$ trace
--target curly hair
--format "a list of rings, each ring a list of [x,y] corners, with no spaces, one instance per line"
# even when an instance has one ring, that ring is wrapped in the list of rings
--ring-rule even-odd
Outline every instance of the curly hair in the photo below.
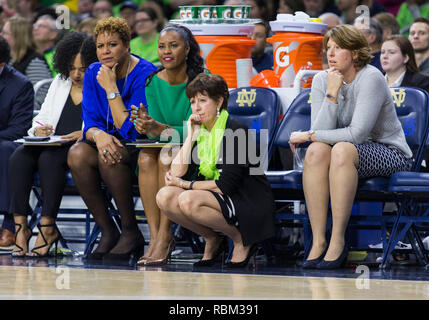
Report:
[[[94,39],[97,40],[98,36],[105,33],[112,34],[117,33],[124,44],[128,45],[131,39],[131,32],[129,27],[125,20],[121,18],[110,17],[106,18],[103,18],[98,21],[95,27],[94,32]]]
[[[188,84],[200,73],[204,72],[204,61],[200,54],[200,48],[191,31],[186,27],[181,25],[171,24],[163,29],[160,33],[160,36],[166,32],[172,31],[177,33],[185,42],[185,46],[189,46],[189,51],[187,57],[186,63],[187,67],[186,70],[188,77]],[[149,84],[154,75],[164,69],[164,67],[160,67],[160,68],[147,77],[146,87]]]
[[[72,32],[67,35],[58,43],[56,47],[56,51],[54,55],[54,68],[61,76],[63,80],[67,79],[70,75],[70,66],[77,54],[81,53],[82,63],[86,69],[91,63],[99,61],[96,54],[96,46],[93,38],[88,36],[84,33],[78,32]]]

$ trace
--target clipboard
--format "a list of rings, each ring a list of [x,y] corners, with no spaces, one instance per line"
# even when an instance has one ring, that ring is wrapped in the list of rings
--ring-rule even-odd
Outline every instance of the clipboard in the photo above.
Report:
[[[26,146],[60,146],[73,142],[73,141],[69,139],[64,139],[60,137],[62,136],[49,136],[47,140],[35,141],[26,141],[25,138],[18,139],[13,142],[24,144],[22,145]]]
[[[181,146],[182,144],[180,143],[164,141],[160,141],[155,139],[138,139],[133,142],[126,143],[128,144],[126,145],[131,145],[136,147],[137,148],[152,148],[154,147],[159,148],[168,147]]]

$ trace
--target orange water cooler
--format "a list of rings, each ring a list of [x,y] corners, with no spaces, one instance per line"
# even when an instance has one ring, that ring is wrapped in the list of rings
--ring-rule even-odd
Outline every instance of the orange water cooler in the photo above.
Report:
[[[292,87],[297,73],[301,68],[305,69],[322,70],[323,35],[326,31],[328,25],[318,22],[312,22],[278,20],[269,22],[274,35],[266,40],[273,45],[274,70],[280,79],[280,87]],[[305,87],[310,86],[312,83],[307,83]]]
[[[254,28],[254,24],[234,24],[196,25],[188,24],[187,26],[192,32],[200,46],[201,54],[204,59],[206,68],[213,74],[219,74],[224,78],[227,83],[229,88],[237,88],[236,59],[240,59],[251,58],[251,48],[255,45],[255,41],[250,39]]]

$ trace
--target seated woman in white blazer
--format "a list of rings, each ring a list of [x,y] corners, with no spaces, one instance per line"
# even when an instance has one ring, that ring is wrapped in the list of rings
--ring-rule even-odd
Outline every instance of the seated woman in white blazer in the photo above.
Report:
[[[9,168],[11,200],[9,213],[13,215],[15,223],[15,246],[12,253],[14,257],[35,256],[47,256],[51,245],[58,242],[60,235],[55,222],[66,181],[67,165],[67,154],[71,144],[56,147],[48,146],[21,146],[11,155]],[[95,41],[82,33],[72,32],[57,44],[54,60],[54,67],[59,73],[53,81],[39,113],[33,120],[33,125],[28,131],[29,136],[48,136],[53,134],[63,136],[72,142],[80,140],[82,135],[82,128],[81,109],[83,77],[86,69],[90,64],[97,61]],[[27,215],[32,212],[28,202],[35,171],[39,171],[43,200],[42,217],[39,226],[39,233],[33,249],[29,252],[29,243],[32,233],[27,224]]]

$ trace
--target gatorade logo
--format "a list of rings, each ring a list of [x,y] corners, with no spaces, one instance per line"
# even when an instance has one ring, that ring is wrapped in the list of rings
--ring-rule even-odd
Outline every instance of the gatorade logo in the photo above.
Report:
[[[290,63],[290,59],[288,54],[289,52],[289,46],[285,46],[287,47],[278,47],[275,53],[275,57],[276,65],[280,67],[287,67]]]
[[[180,18],[182,19],[186,19],[186,12],[185,8],[181,8],[180,11]]]
[[[223,19],[229,19],[231,16],[231,9],[229,8],[230,9],[225,9],[223,12]]]
[[[192,10],[193,9],[190,8],[186,9],[186,19],[192,19]]]
[[[234,19],[238,19],[242,18],[242,9],[240,8],[238,8],[234,10],[233,13],[233,17]]]
[[[209,8],[205,8],[201,10],[200,14],[200,18],[205,20],[210,18],[210,10]]]

